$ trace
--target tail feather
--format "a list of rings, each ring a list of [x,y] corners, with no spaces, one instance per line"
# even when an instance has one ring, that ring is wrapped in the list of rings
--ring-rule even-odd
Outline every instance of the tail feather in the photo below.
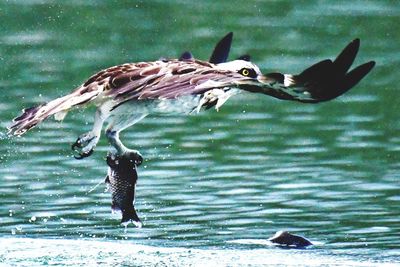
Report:
[[[30,129],[34,127],[41,122],[47,118],[53,115],[59,120],[65,117],[67,111],[73,107],[79,105],[86,103],[96,97],[100,93],[97,91],[92,91],[81,94],[78,89],[77,91],[63,97],[58,98],[47,103],[34,107],[28,108],[23,110],[23,114],[13,120],[13,124],[8,127],[9,131],[8,134],[11,135],[19,136],[23,134]]]

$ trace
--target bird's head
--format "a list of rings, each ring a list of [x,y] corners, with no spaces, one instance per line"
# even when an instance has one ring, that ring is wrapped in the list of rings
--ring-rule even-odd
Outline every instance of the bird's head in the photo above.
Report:
[[[216,69],[229,72],[229,77],[226,82],[231,84],[229,85],[224,85],[227,87],[233,86],[249,92],[261,93],[269,95],[278,96],[282,95],[280,91],[274,91],[275,89],[279,89],[284,86],[290,86],[293,82],[293,75],[286,75],[278,73],[270,73],[267,75],[262,74],[259,67],[255,64],[247,60],[238,59],[232,61],[220,63],[216,65]]]
[[[239,60],[235,60],[227,62],[220,63],[216,65],[216,68],[223,71],[229,71],[233,73],[237,73],[238,74],[237,79],[238,77],[237,81],[238,85],[241,84],[252,84],[254,85],[262,83],[264,79],[265,79],[260,70],[258,66],[253,63],[249,61],[238,59]]]
[[[333,60],[328,59],[319,62],[306,69],[297,75],[274,72],[272,73],[262,74],[260,70],[256,65],[249,61],[250,57],[248,55],[242,56],[239,59],[227,62],[233,35],[231,32],[218,42],[214,49],[209,62],[215,65],[216,69],[231,72],[219,83],[220,87],[237,87],[246,91],[266,94],[281,99],[310,103],[314,103],[328,101],[341,95],[353,87],[371,71],[376,62],[371,61],[358,66],[349,71],[350,68],[355,59],[359,49],[360,40],[356,39],[349,43],[337,57]],[[210,85],[219,85],[215,82]]]
[[[266,85],[266,76],[262,74],[258,66],[251,62],[247,60],[238,59],[232,61],[215,64],[212,65],[213,74],[210,74],[210,69],[206,68],[200,71],[199,74],[204,75],[204,79],[198,79],[199,83],[196,87],[198,89],[207,89],[205,90],[220,88],[237,88],[252,92],[259,92],[263,93]]]

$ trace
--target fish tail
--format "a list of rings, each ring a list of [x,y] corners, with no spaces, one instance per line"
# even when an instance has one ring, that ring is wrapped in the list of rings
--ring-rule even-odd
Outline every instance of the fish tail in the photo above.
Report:
[[[138,216],[134,207],[130,208],[132,209],[127,209],[122,211],[122,217],[121,224],[128,225],[126,224],[133,223],[136,227],[140,228],[142,227],[142,223]]]

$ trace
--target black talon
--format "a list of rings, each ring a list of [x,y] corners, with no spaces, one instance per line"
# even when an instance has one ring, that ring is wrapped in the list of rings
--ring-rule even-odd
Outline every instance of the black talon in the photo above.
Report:
[[[78,148],[81,148],[82,146],[81,142],[79,140],[81,139],[78,138],[75,143],[74,143],[71,145],[71,149],[75,151],[77,147]]]
[[[93,149],[88,152],[86,153],[79,153],[79,155],[77,156],[74,155],[74,158],[78,160],[80,160],[84,158],[88,157],[93,154],[94,150]]]
[[[72,150],[78,152],[79,155],[77,156],[74,155],[74,158],[79,160],[90,156],[93,152],[93,149],[92,149],[88,152],[79,152],[79,150],[85,147],[82,142],[81,139],[82,138],[78,138],[75,143],[72,144],[71,147]],[[95,137],[92,137],[92,138],[88,140],[88,142],[92,141]]]
[[[82,143],[81,138],[77,138],[77,139],[75,143],[71,145],[72,150],[76,150],[76,148],[81,148],[85,146]],[[83,141],[89,143],[96,137],[93,137],[89,139],[85,141]]]
[[[78,160],[80,160],[84,158],[84,155],[83,157],[80,153],[79,156],[74,155],[74,158]]]
[[[79,148],[79,145],[76,143],[75,143],[71,145],[71,149],[74,151],[76,151],[76,148]]]

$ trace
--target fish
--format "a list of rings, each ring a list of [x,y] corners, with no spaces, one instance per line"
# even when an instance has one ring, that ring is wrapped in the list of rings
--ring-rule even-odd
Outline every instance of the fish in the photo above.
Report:
[[[119,154],[109,152],[106,159],[108,167],[108,172],[105,181],[112,196],[112,213],[121,212],[122,214],[121,224],[125,226],[129,225],[129,223],[133,223],[137,228],[141,228],[143,224],[138,216],[134,206],[135,200],[135,195],[136,183],[138,178],[137,169],[141,162],[137,162],[137,157],[129,153]]]
[[[268,239],[271,242],[280,246],[284,246],[298,248],[304,248],[308,246],[312,246],[313,244],[311,241],[299,235],[292,234],[286,231],[279,231],[275,233],[275,235]]]

